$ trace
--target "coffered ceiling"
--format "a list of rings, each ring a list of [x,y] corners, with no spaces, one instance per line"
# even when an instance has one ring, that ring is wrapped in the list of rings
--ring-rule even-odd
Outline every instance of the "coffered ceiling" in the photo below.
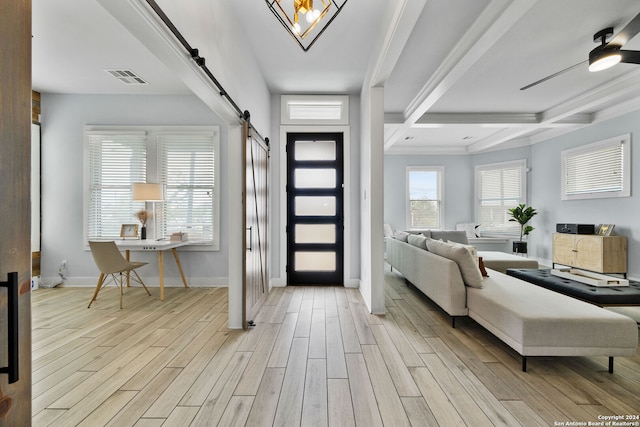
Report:
[[[621,64],[600,73],[589,73],[586,64],[527,90],[519,88],[584,60],[595,46],[592,34],[606,27],[623,28],[640,10],[637,0],[393,0],[349,0],[344,9],[310,51],[304,53],[277,22],[262,0],[237,0],[230,2],[231,9],[219,5],[226,0],[157,0],[186,38],[206,48],[212,18],[222,10],[228,11],[246,37],[248,52],[254,56],[271,93],[359,93],[363,84],[384,85],[385,123],[385,147],[387,153],[464,154],[535,143],[594,122],[640,108],[640,65]],[[111,94],[170,94],[189,93],[186,85],[163,65],[162,58],[156,58],[95,0],[33,0],[33,88],[43,92]],[[107,69],[132,70],[149,84],[125,85],[103,70]],[[640,49],[640,35],[625,44],[625,49]]]

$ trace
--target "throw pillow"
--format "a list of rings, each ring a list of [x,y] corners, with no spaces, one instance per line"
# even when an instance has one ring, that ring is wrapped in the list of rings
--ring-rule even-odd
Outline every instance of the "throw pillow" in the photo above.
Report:
[[[470,253],[475,264],[478,268],[482,276],[482,271],[479,267],[479,257],[477,252],[477,248],[474,246],[460,243],[452,241],[449,240],[448,243],[453,245],[455,246],[459,246],[465,248]]]
[[[408,243],[412,245],[422,249],[427,250],[427,247],[426,242],[427,238],[424,235],[420,234],[414,235],[412,234],[408,236]]]
[[[487,277],[489,276],[485,268],[483,261],[483,257],[479,256],[481,257],[478,257],[478,264],[480,272],[483,277]]]
[[[393,229],[389,223],[385,223],[384,226],[384,237],[394,237]]]
[[[482,276],[478,267],[478,263],[474,261],[469,251],[461,246],[456,246],[435,240],[427,240],[427,246],[428,250],[436,254],[455,261],[459,268],[463,280],[466,285],[477,288],[482,288]]]

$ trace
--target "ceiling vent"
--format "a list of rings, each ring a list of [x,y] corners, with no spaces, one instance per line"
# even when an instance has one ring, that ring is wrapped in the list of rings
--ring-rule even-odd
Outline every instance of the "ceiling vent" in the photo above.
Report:
[[[143,79],[130,70],[124,69],[105,69],[104,71],[116,78],[122,82],[128,85],[147,85],[148,83]]]

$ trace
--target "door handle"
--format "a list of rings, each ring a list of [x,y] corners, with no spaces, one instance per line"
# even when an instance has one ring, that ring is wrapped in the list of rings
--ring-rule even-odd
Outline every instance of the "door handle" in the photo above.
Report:
[[[246,229],[247,230],[249,231],[249,246],[248,244],[247,248],[248,251],[252,251],[252,226],[251,226]]]
[[[4,367],[0,367],[0,373],[6,373],[9,377],[8,381],[10,384],[19,381],[19,334],[18,328],[19,324],[18,307],[18,298],[19,294],[18,283],[18,272],[9,272],[7,282],[0,282],[0,287],[7,287],[7,303],[8,325],[7,329],[8,341],[8,366]]]

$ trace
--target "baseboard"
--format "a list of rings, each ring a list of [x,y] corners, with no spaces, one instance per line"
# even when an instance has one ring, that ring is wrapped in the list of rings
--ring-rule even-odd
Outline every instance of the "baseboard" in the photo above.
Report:
[[[286,279],[280,278],[272,278],[270,281],[270,288],[279,287],[285,287],[287,286],[286,281]],[[360,286],[360,279],[350,279],[345,282],[344,287],[349,288],[359,288]]]
[[[61,280],[59,277],[41,278],[41,288],[54,287],[52,285],[57,283],[56,287],[87,287],[92,288],[96,286],[98,277],[71,277]],[[189,287],[199,288],[212,287],[227,287],[229,282],[228,277],[188,277],[187,282]],[[164,287],[184,287],[180,278],[171,277],[165,279]],[[159,277],[143,277],[146,286],[159,288]]]

